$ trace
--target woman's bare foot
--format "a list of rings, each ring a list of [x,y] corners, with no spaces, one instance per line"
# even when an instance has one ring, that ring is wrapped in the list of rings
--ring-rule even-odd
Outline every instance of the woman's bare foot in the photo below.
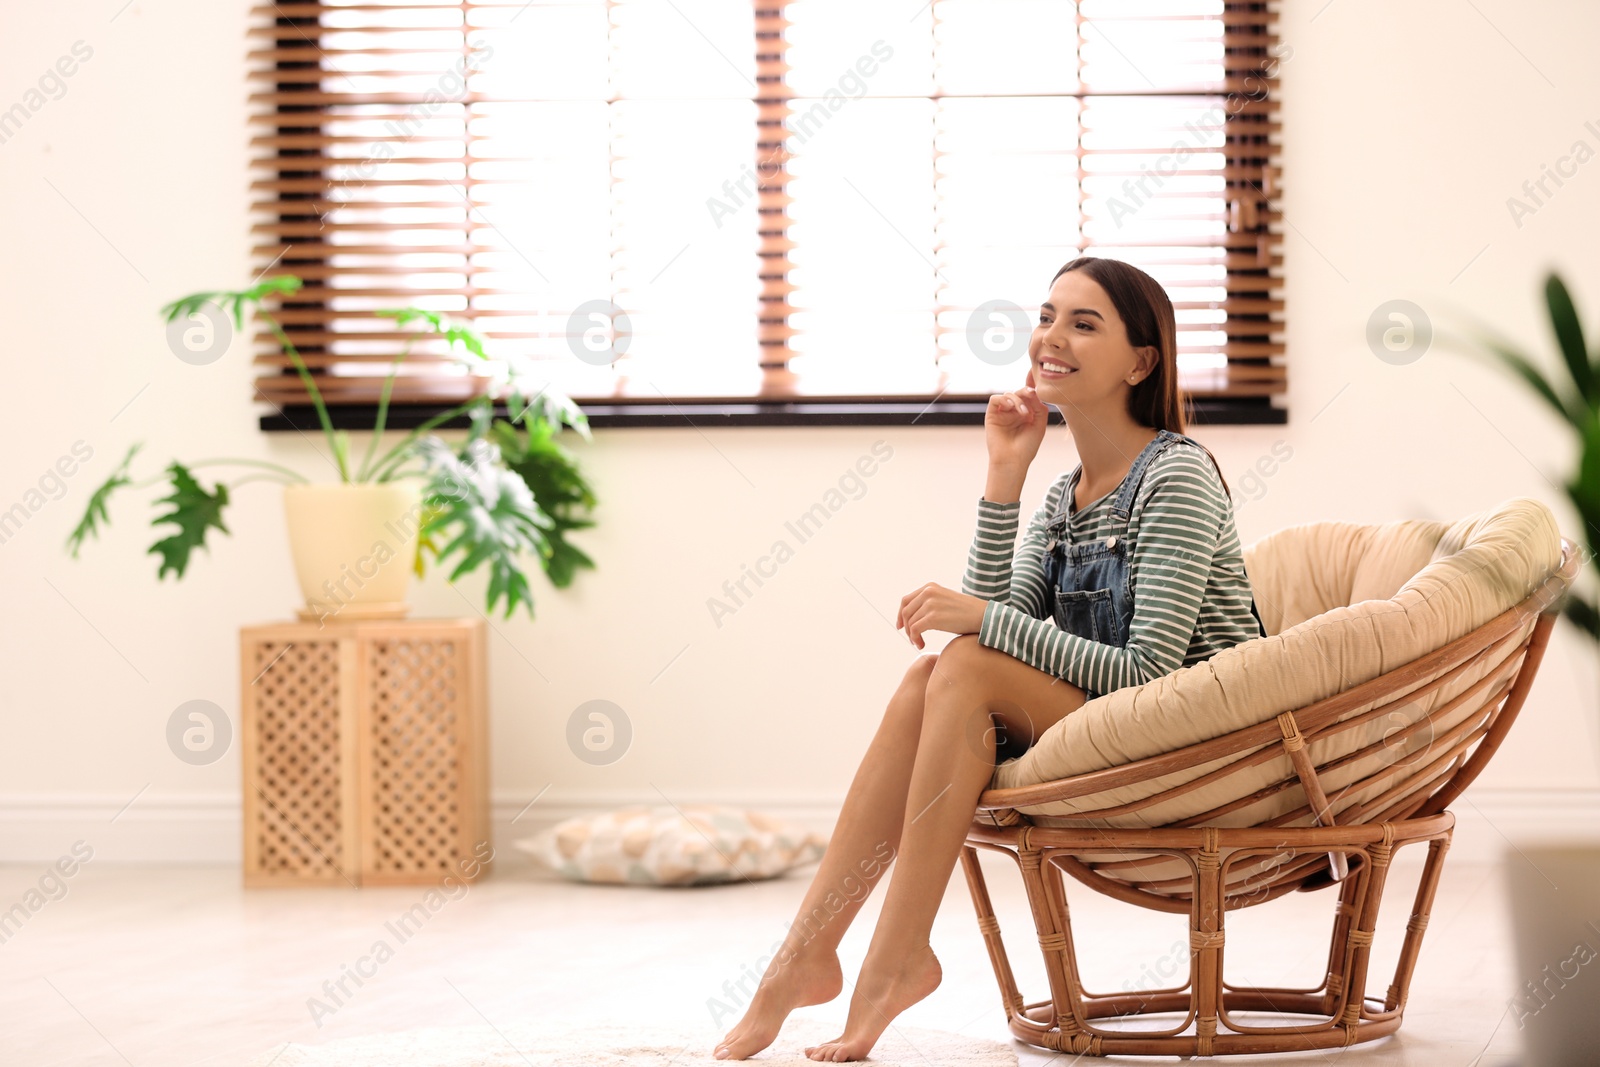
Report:
[[[922,950],[905,959],[896,969],[887,973],[870,973],[866,964],[853,994],[844,1034],[835,1040],[804,1049],[807,1057],[813,1060],[838,1062],[865,1059],[881,1034],[902,1011],[928,996],[942,982],[942,969],[930,947],[924,946]]]
[[[745,1014],[715,1049],[713,1055],[720,1059],[744,1059],[768,1047],[777,1035],[785,1018],[794,1008],[824,1003],[836,998],[843,988],[843,977],[837,953],[803,949],[785,964],[780,964],[776,958],[763,976]]]

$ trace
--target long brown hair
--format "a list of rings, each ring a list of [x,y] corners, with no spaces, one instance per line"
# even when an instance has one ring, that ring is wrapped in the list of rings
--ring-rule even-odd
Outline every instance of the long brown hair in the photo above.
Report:
[[[1185,430],[1185,412],[1189,396],[1178,386],[1175,313],[1170,298],[1160,283],[1141,269],[1114,258],[1082,256],[1067,263],[1051,278],[1051,284],[1067,271],[1081,270],[1104,289],[1125,325],[1129,343],[1135,349],[1150,345],[1158,351],[1153,371],[1132,387],[1127,402],[1129,415],[1141,425],[1182,434]],[[1226,495],[1231,495],[1217,459],[1205,445],[1200,445],[1212,459]]]

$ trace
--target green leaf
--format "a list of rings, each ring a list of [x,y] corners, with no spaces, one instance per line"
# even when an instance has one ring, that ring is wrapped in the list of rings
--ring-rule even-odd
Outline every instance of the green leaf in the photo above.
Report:
[[[1600,608],[1577,594],[1571,593],[1563,607],[1562,614],[1571,622],[1595,641],[1600,643]]]
[[[178,527],[177,532],[156,542],[148,551],[161,554],[162,560],[158,573],[158,581],[171,569],[180,578],[184,575],[190,555],[195,548],[203,547],[207,528],[214,527],[226,534],[230,534],[222,520],[221,512],[230,500],[226,485],[219,482],[214,493],[208,493],[181,463],[173,460],[167,468],[172,480],[173,492],[157,502],[172,505],[172,510],[155,518],[154,524],[170,523]]]
[[[510,618],[519,604],[524,604],[530,618],[534,617],[532,596],[518,556],[527,552],[542,558],[550,553],[543,531],[554,521],[539,508],[526,484],[515,473],[502,467],[499,448],[487,438],[466,441],[460,456],[436,436],[419,439],[416,448],[431,478],[424,497],[431,511],[420,532],[426,536],[442,530],[454,535],[436,555],[441,564],[457,554],[461,555],[449,577],[452,582],[487,563],[490,569],[487,597],[488,611],[495,612],[497,602],[505,600],[505,616]]]
[[[396,326],[406,326],[420,319],[428,322],[432,329],[437,332],[443,329],[444,319],[440,314],[415,307],[409,306],[401,309],[382,309],[374,312],[377,316],[395,319]]]
[[[1583,438],[1578,467],[1573,479],[1566,487],[1568,495],[1585,527],[1584,532],[1591,561],[1600,572],[1600,413],[1591,413]]]
[[[425,499],[421,517],[418,526],[417,545],[413,563],[413,571],[418,578],[424,577],[424,561],[425,553],[431,553],[437,561],[439,546],[431,533],[435,517],[439,514],[439,510]]]
[[[1586,420],[1587,406],[1578,399],[1563,400],[1552,385],[1532,363],[1519,352],[1488,336],[1480,336],[1479,343],[1497,356],[1514,373],[1520,377],[1570,424],[1581,432]]]
[[[224,290],[197,292],[164,305],[161,310],[166,322],[171,322],[180,317],[186,318],[196,313],[207,303],[213,303],[230,313],[236,329],[243,329],[243,306],[247,303],[257,304],[268,295],[295,292],[303,286],[302,279],[293,275],[279,275],[265,280],[245,290]]]
[[[514,385],[510,388],[507,400],[508,413],[512,422],[518,422],[531,427],[534,423],[543,422],[559,426],[563,424],[569,425],[588,441],[593,439],[587,416],[573,400],[546,383],[534,397],[528,398]]]
[[[415,307],[410,306],[399,309],[384,309],[374,312],[379,316],[394,319],[398,326],[406,326],[418,321],[425,322],[432,332],[442,336],[453,349],[458,343],[479,359],[488,359],[482,338],[470,327],[453,323],[442,314]]]
[[[1577,469],[1564,487],[1582,525],[1580,544],[1584,547],[1584,560],[1600,572],[1600,353],[1592,363],[1586,351],[1580,320],[1568,290],[1557,274],[1546,275],[1545,290],[1551,325],[1573,388],[1552,383],[1520,352],[1507,343],[1493,338],[1487,328],[1476,326],[1477,338],[1469,350],[1476,355],[1486,349],[1512,370],[1576,430],[1580,443]],[[1560,611],[1594,640],[1600,641],[1600,607],[1570,591]]]
[[[334,431],[332,437],[332,444],[335,460],[343,481],[348,483],[352,480],[349,471],[349,436],[348,431],[341,429]]]
[[[545,562],[547,576],[553,585],[559,588],[564,588],[570,585],[579,566],[595,569],[595,562],[586,554],[553,531],[550,536],[552,547],[552,553]]]
[[[1585,346],[1581,325],[1569,293],[1558,274],[1552,273],[1546,279],[1545,291],[1553,331],[1579,395],[1591,405],[1597,400],[1596,381]]]
[[[483,341],[475,331],[468,327],[460,326],[452,326],[444,331],[444,335],[452,346],[460,344],[481,360],[485,360],[489,358],[486,353]]]
[[[550,549],[543,563],[552,585],[563,588],[569,585],[579,567],[595,568],[594,560],[569,542],[565,535],[572,530],[592,527],[595,523],[582,515],[595,507],[596,499],[592,488],[582,475],[574,458],[555,438],[555,428],[547,422],[533,421],[525,433],[503,419],[492,426],[492,436],[506,466],[524,481],[540,507],[551,519],[552,525],[543,532]]]
[[[109,526],[109,517],[106,505],[110,495],[116,488],[132,484],[127,472],[131,459],[141,446],[143,442],[132,445],[119,465],[111,474],[91,495],[84,515],[67,539],[66,543],[73,558],[77,558],[84,539],[89,536],[98,536],[99,525]]]
[[[467,413],[469,418],[469,441],[480,439],[486,436],[493,422],[494,406],[492,398],[486,395],[480,395],[472,399]]]
[[[303,287],[303,281],[298,276],[288,274],[271,277],[248,289],[241,291],[237,294],[243,301],[258,302],[271,294],[283,294],[296,292]]]

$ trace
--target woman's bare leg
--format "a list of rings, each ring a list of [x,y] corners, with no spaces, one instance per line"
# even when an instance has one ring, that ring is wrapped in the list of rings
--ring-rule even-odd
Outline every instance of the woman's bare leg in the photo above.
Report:
[[[954,639],[940,656],[937,672],[929,683],[897,864],[853,995],[844,1032],[839,1039],[805,1049],[811,1060],[863,1060],[895,1016],[933,991],[941,983],[941,969],[928,941],[929,932],[972,821],[977,800],[993,776],[997,740],[993,718],[999,716],[1007,745],[1032,744],[1039,734],[1084,703],[1084,692],[1007,654],[978,645],[973,634]]]
[[[936,655],[924,655],[915,660],[893,697],[854,778],[828,846],[783,945],[765,971],[743,1018],[731,1029],[713,1053],[719,1058],[743,1059],[769,1046],[792,1008],[830,1001],[842,991],[843,980],[836,949],[848,927],[893,857],[898,847],[929,680],[934,675]]]

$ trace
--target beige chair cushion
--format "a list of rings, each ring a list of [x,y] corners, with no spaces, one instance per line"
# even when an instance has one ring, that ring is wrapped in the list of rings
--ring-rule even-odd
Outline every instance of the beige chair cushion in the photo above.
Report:
[[[1245,563],[1268,636],[1245,642],[1143,685],[1126,687],[1090,701],[1045,732],[1029,751],[997,766],[991,787],[1010,788],[1053,781],[1151,757],[1266,721],[1372,679],[1457,639],[1525,599],[1560,564],[1560,533],[1550,508],[1532,498],[1515,498],[1451,524],[1422,520],[1363,525],[1341,522],[1312,522],[1277,531],[1244,549]],[[1406,736],[1402,730],[1491,671],[1479,664],[1419,701],[1314,743],[1307,750],[1316,766],[1388,738],[1377,752],[1321,775],[1334,815],[1385,791],[1393,780],[1346,792],[1348,783],[1397,762],[1405,766],[1396,773],[1440,777],[1448,767],[1430,767],[1433,742],[1467,713],[1452,712]],[[1079,798],[1018,809],[1042,826],[1162,826],[1188,818],[1256,792],[1293,772],[1284,754],[1139,812],[1086,821],[1052,817],[1139,800],[1239,759],[1245,752],[1208,765]],[[1298,784],[1209,821],[1222,826],[1253,826],[1306,804]],[[1371,710],[1377,700],[1349,712]],[[1291,825],[1310,825],[1309,815]]]

